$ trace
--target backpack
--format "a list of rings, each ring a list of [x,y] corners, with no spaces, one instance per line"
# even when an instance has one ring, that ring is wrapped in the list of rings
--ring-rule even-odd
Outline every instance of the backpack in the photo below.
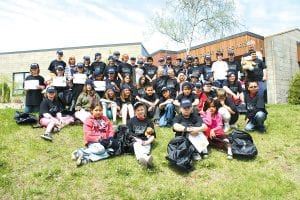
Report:
[[[135,141],[133,137],[129,132],[129,130],[127,126],[125,125],[120,125],[115,133],[114,138],[114,139],[118,141],[120,145],[120,149],[121,153],[134,153],[133,144]]]
[[[176,136],[176,137],[172,139],[169,143],[167,147],[167,154],[166,159],[170,161],[170,162],[181,170],[186,172],[191,170],[192,168],[191,164],[192,156],[192,155],[195,150],[194,146],[193,146],[187,138],[183,136]]]
[[[232,147],[232,153],[234,157],[238,158],[242,158],[249,159],[254,158],[257,154],[258,152],[256,147],[254,143],[253,142],[252,136],[248,133],[244,131],[239,130],[235,130],[230,134],[228,136],[229,140]]]
[[[27,113],[16,111],[15,114],[14,118],[16,122],[18,125],[33,124],[37,123],[37,119],[35,115],[28,113]]]

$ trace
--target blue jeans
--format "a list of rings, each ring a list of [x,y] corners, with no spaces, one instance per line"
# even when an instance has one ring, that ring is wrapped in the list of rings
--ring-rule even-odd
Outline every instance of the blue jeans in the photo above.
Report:
[[[174,104],[170,103],[166,105],[164,109],[165,113],[161,116],[159,122],[159,126],[161,126],[172,125],[173,121],[175,108]]]
[[[84,157],[94,162],[103,159],[108,158],[110,156],[106,151],[104,147],[99,143],[89,143],[87,148],[82,148],[78,150],[83,156]]]
[[[39,105],[35,106],[33,106],[25,105],[25,112],[28,113],[39,112],[40,108],[40,106]]]
[[[252,131],[258,128],[263,127],[264,127],[264,122],[266,119],[266,114],[264,112],[260,111],[258,112],[257,112],[253,120],[250,120],[247,124],[245,128],[246,131]]]

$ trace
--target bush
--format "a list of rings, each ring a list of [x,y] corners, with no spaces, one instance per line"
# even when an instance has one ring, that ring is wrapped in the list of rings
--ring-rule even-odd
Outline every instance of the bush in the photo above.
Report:
[[[300,102],[300,72],[296,73],[292,80],[290,84],[288,95],[288,103],[291,104],[297,105],[298,104],[299,106]]]
[[[0,103],[9,103],[11,101],[10,96],[10,89],[7,83],[5,81],[4,83],[0,83]]]

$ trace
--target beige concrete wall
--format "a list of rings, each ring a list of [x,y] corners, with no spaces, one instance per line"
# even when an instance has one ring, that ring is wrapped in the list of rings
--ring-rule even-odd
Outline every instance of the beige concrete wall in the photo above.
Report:
[[[297,29],[292,31],[287,32],[268,37],[265,38],[265,58],[266,64],[268,68],[267,71],[268,79],[267,83],[268,91],[268,102],[277,104],[278,103],[287,103],[287,98],[288,94],[289,84],[294,74],[299,71],[299,67],[297,55],[297,41],[300,41],[300,31]]]
[[[49,50],[40,50],[36,51],[20,52],[4,53],[0,54],[0,75],[8,76],[9,79],[12,80],[12,72],[25,72],[29,71],[29,67],[31,63],[39,63],[41,71],[41,75],[45,77],[48,73],[48,67],[51,61],[56,58],[56,49]],[[129,56],[138,56],[145,52],[144,51],[142,45],[138,43],[133,44],[121,45],[102,46],[82,47],[75,48],[77,47],[71,48],[61,48],[64,52],[64,61],[67,63],[69,56],[75,56],[77,62],[83,62],[83,56],[90,56],[93,62],[95,52],[99,52],[102,53],[102,61],[106,62],[109,55],[111,55],[114,51],[118,50],[121,54],[129,54]]]

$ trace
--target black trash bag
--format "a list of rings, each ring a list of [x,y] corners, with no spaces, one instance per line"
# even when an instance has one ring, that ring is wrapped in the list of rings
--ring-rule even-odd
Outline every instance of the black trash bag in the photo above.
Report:
[[[233,157],[238,158],[250,159],[254,158],[257,154],[258,152],[256,147],[253,141],[252,136],[248,133],[244,131],[240,130],[235,130],[230,134],[228,136],[229,140],[232,147],[232,151]]]
[[[171,140],[168,145],[167,150],[167,154],[166,159],[168,160],[179,169],[183,171],[191,171],[192,167],[191,163],[192,159],[192,155],[195,150],[194,146],[193,146],[187,138],[183,136],[177,136]]]
[[[37,119],[35,115],[28,113],[27,113],[16,111],[15,114],[14,118],[17,124],[22,125],[31,124],[35,124],[37,123]]]
[[[108,154],[112,155],[110,156],[115,156],[123,154],[122,153],[122,146],[120,141],[119,140],[112,137],[109,137],[109,138],[99,141],[101,145],[102,145],[106,148],[104,149],[109,149]]]
[[[133,145],[134,141],[135,143],[134,137],[130,133],[128,127],[125,125],[120,125],[115,133],[114,138],[115,139],[119,142],[120,146],[121,153],[132,153],[134,152]]]

